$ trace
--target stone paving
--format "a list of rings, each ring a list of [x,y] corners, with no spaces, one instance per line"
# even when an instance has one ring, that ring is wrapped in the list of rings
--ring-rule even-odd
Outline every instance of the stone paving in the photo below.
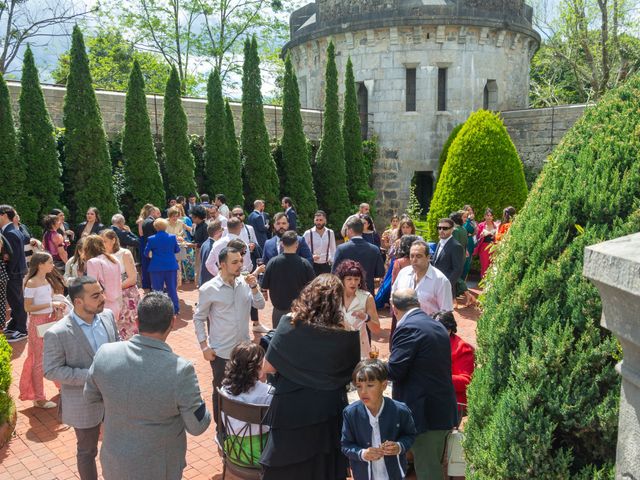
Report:
[[[26,342],[13,344],[12,366],[13,370],[13,382],[10,392],[16,402],[18,415],[16,430],[11,440],[0,452],[0,479],[5,480],[35,479],[40,480],[58,480],[77,479],[75,437],[73,429],[58,422],[56,409],[44,410],[33,407],[31,402],[17,401],[19,378],[26,355]],[[202,392],[208,407],[211,411],[212,378],[209,364],[203,359],[196,341],[191,320],[197,298],[197,291],[192,284],[185,284],[179,292],[181,303],[181,315],[174,332],[168,337],[168,342],[176,353],[190,360],[194,363]],[[221,480],[222,476],[222,461],[213,443],[213,426],[199,437],[188,436],[187,466],[182,478],[193,479]],[[472,344],[476,344],[476,322],[479,312],[474,308],[461,308],[456,310],[459,336]],[[391,319],[388,310],[380,311],[383,334],[372,341],[380,349],[380,358],[388,358],[388,337]],[[45,389],[47,397],[57,401],[57,390],[53,383],[45,380]],[[268,302],[267,307],[259,313],[263,324],[270,326],[271,306]],[[235,480],[234,476],[227,474],[226,479]],[[475,295],[478,290],[472,290]]]

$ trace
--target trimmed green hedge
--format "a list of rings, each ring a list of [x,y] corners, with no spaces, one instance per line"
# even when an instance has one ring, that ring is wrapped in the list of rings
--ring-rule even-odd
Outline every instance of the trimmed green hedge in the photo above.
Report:
[[[9,388],[12,382],[11,365],[11,356],[12,348],[3,335],[0,335],[0,426],[7,420],[11,410],[13,402],[9,394]]]
[[[615,338],[600,326],[601,300],[595,287],[582,276],[585,246],[640,231],[640,78],[636,75],[620,88],[607,94],[574,125],[551,156],[501,247],[486,282],[484,312],[478,323],[476,370],[468,392],[469,410],[465,445],[471,479],[580,479],[613,478],[616,448],[620,379],[614,368],[620,357],[620,348]]]
[[[474,206],[480,218],[485,209],[490,206],[498,217],[504,208],[510,205],[519,210],[527,199],[527,189],[521,161],[500,117],[496,114],[485,110],[481,110],[474,113],[469,117],[452,143],[432,200],[427,220],[429,239],[437,240],[437,223],[440,218],[448,217],[451,212],[461,209],[464,204],[470,204]]]
[[[439,159],[437,174],[436,179],[436,185],[440,178],[442,173],[442,171],[447,159],[449,149],[451,145],[464,125],[464,122],[454,127],[448,137],[442,149]]]

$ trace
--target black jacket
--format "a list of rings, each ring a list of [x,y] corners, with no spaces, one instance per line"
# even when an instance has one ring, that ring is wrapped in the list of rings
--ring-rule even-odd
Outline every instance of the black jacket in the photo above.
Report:
[[[384,265],[380,249],[374,245],[361,238],[355,238],[347,242],[338,246],[336,250],[332,267],[332,274],[336,271],[337,266],[344,260],[353,260],[360,263],[366,274],[366,281],[367,287],[370,293],[374,294],[374,278],[381,277],[385,275]]]
[[[75,241],[77,242],[81,237],[85,227],[86,227],[87,223],[86,221],[82,221],[76,228],[75,233]],[[90,234],[99,234],[100,231],[105,229],[105,227],[102,223],[96,222],[95,222],[91,230]]]
[[[458,280],[461,276],[464,268],[464,260],[465,256],[464,249],[460,243],[455,238],[451,237],[446,243],[442,252],[440,254],[440,242],[436,246],[436,250],[432,258],[431,264],[445,275],[454,289]]]
[[[119,228],[115,226],[111,226],[111,229],[117,234],[120,244],[123,248],[126,247],[139,247],[140,243],[138,236],[128,231]]]

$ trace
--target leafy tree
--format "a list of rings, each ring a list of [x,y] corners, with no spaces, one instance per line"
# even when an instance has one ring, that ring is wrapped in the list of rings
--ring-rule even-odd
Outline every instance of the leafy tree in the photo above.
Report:
[[[12,112],[12,108],[8,89],[3,75],[0,73],[0,184],[2,187],[0,190],[0,203],[12,204],[17,210],[23,203],[23,199],[26,177],[26,167],[22,158],[17,153],[16,135]]]
[[[163,137],[167,179],[166,186],[168,196],[188,195],[196,190],[195,179],[195,162],[189,145],[187,116],[183,108],[180,94],[181,90],[180,80],[177,69],[173,67],[165,89],[164,104]]]
[[[52,208],[60,208],[63,185],[61,179],[61,167],[58,157],[53,125],[47,110],[32,52],[28,45],[24,56],[20,97],[19,101],[20,109],[19,154],[21,160],[28,170],[28,181],[25,182],[24,191],[26,197],[25,208],[21,211],[22,221],[31,227],[33,234],[39,236],[40,232],[39,225],[43,216],[49,213]]]
[[[127,89],[131,67],[134,60],[139,63],[145,85],[145,93],[162,93],[169,75],[169,70],[163,60],[157,54],[136,50],[133,44],[124,38],[121,31],[113,29],[99,31],[96,35],[87,38],[86,44],[88,52],[89,66],[95,88],[124,91]],[[59,56],[57,65],[52,74],[54,81],[59,84],[66,84],[69,72],[70,52],[65,52]],[[187,92],[193,91],[195,86],[194,81],[187,81]]]
[[[449,148],[447,160],[443,168],[441,178],[436,187],[427,219],[429,238],[437,239],[437,223],[440,218],[447,217],[453,210],[458,210],[465,204],[472,204],[479,212],[489,207],[498,212],[510,205],[518,209],[524,204],[527,196],[527,188],[523,171],[523,167],[516,150],[499,116],[486,110],[481,110],[472,114],[467,120]]]
[[[299,90],[296,76],[292,66],[290,55],[287,55],[285,62],[284,93],[284,102],[282,112],[282,120],[283,132],[282,141],[282,167],[280,171],[283,177],[283,187],[282,194],[295,199],[297,212],[302,225],[312,225],[314,214],[317,208],[306,137],[304,133],[300,109]]]
[[[232,205],[244,205],[242,174],[242,165],[235,128],[233,114],[228,99],[225,103],[225,119],[226,141],[225,140],[226,152],[225,156],[226,162],[226,166],[225,170],[228,176],[226,184],[226,192],[227,201]]]
[[[70,68],[64,105],[64,111],[66,172],[70,193],[68,197],[71,201],[69,207],[72,219],[77,222],[82,220],[87,209],[92,206],[97,207],[104,218],[110,218],[118,209],[113,187],[111,165],[107,148],[107,143],[100,111],[93,88],[83,37],[78,26],[73,29]]]
[[[575,124],[552,154],[498,252],[488,277],[482,316],[478,323],[477,367],[468,392],[469,420],[465,428],[466,439],[465,447],[471,479],[589,479],[614,477],[620,380],[614,366],[620,359],[620,348],[615,338],[600,326],[601,302],[597,289],[583,275],[584,247],[640,231],[640,145],[635,139],[640,128],[640,78],[635,76],[624,85],[608,93]]]
[[[215,69],[209,76],[207,91],[207,101],[205,119],[205,148],[204,152],[205,174],[205,191],[213,195],[227,192],[227,179],[229,174],[226,168],[226,150],[225,105],[222,91],[222,87],[219,70]]]
[[[241,134],[242,152],[244,159],[244,177],[245,199],[249,203],[259,198],[265,200],[267,211],[276,211],[281,207],[278,196],[279,188],[279,182],[274,161],[271,155],[268,132],[265,124],[261,90],[261,82],[259,60],[255,35],[252,40],[247,39],[245,43],[242,85],[242,130]]]
[[[356,86],[350,56],[347,61],[345,77],[345,92],[342,131],[344,146],[344,154],[347,177],[347,188],[351,203],[356,205],[365,202],[370,204],[375,197],[375,193],[369,186],[370,175],[368,173],[364,157],[361,133],[361,127],[357,99]]]
[[[161,206],[165,204],[165,195],[163,183],[156,157],[146,99],[144,78],[138,61],[134,60],[129,79],[125,107],[125,122],[122,140],[122,152],[124,159],[125,190],[131,198],[130,210],[127,215],[132,219],[146,202]]]
[[[332,41],[327,48],[327,63],[325,77],[325,103],[323,125],[323,134],[317,157],[317,164],[315,174],[316,190],[319,206],[326,211],[329,222],[333,225],[339,225],[350,215],[350,205],[346,182],[346,173],[344,149],[340,121],[338,93],[338,77],[335,59],[335,48]]]
[[[452,130],[443,147],[439,159],[436,181],[436,186],[441,176],[444,165],[446,162],[449,149],[452,143],[462,128],[464,124],[459,124]]]

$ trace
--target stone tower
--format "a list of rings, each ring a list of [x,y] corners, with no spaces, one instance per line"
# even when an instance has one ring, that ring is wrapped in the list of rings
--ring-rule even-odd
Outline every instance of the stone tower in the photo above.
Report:
[[[434,178],[442,146],[454,126],[464,121],[473,111],[483,108],[498,110],[527,108],[530,59],[539,46],[540,37],[532,28],[532,8],[520,0],[317,0],[291,13],[290,22],[290,40],[283,49],[291,52],[299,83],[302,107],[323,109],[326,49],[330,40],[334,41],[342,92],[344,71],[348,57],[352,58],[364,136],[378,135],[380,154],[374,168],[378,221],[384,224],[392,213],[404,211],[409,195],[409,188],[414,178],[419,201],[427,209],[433,192]]]

